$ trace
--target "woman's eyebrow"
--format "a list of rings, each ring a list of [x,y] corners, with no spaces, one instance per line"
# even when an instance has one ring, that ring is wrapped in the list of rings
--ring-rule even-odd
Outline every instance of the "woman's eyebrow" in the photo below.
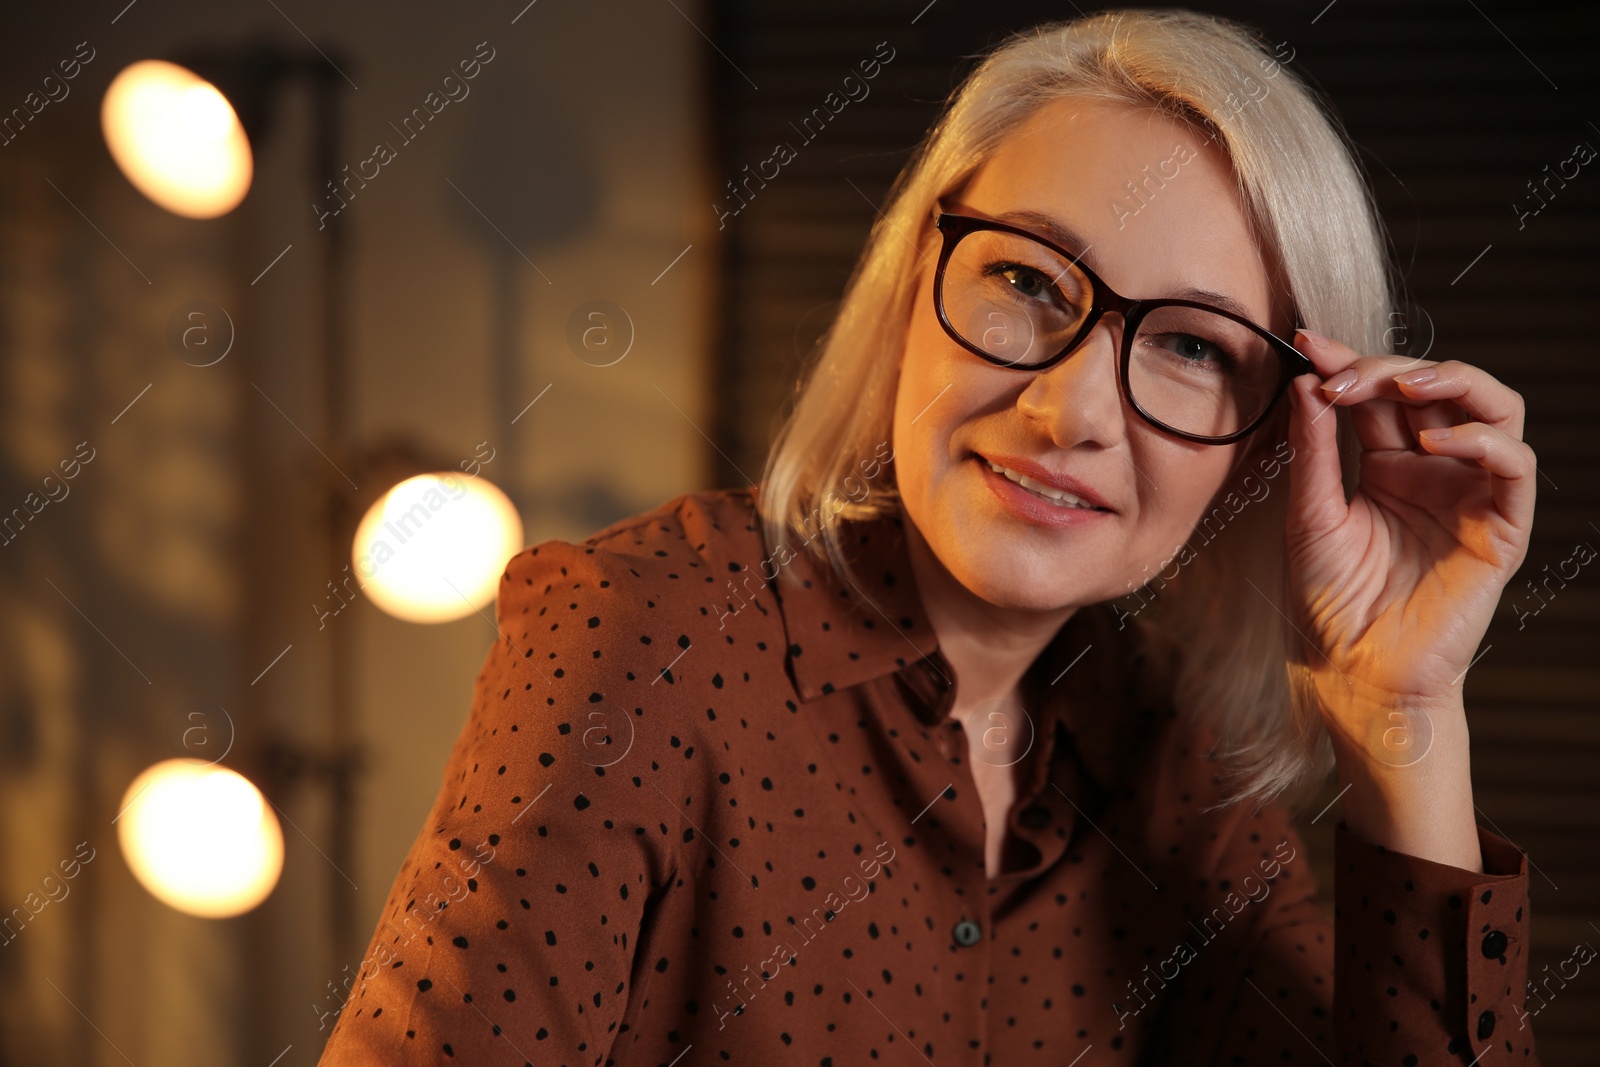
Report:
[[[1252,322],[1256,322],[1256,317],[1236,299],[1225,294],[1210,290],[1192,287],[1187,287],[1169,295],[1174,298],[1192,300],[1210,305],[1232,313]]]
[[[1056,220],[1053,216],[1033,209],[1015,209],[993,216],[996,220],[1028,228],[1043,235],[1073,254],[1075,258],[1088,262],[1086,257],[1091,245],[1080,234]]]
[[[1063,224],[1049,214],[1034,209],[1020,208],[993,215],[996,220],[1028,228],[1046,237],[1073,255],[1075,260],[1084,262],[1094,269],[1094,261],[1087,255],[1092,245],[1073,229]],[[1197,287],[1188,287],[1163,295],[1163,298],[1187,299],[1207,304],[1232,313],[1252,322],[1258,322],[1254,314],[1235,298],[1224,293]]]

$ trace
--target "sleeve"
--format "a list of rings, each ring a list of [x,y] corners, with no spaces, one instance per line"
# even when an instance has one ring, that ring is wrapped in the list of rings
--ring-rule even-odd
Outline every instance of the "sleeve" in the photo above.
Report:
[[[1485,873],[1472,872],[1386,849],[1352,832],[1341,822],[1335,830],[1335,919],[1330,925],[1317,903],[1315,879],[1304,859],[1286,861],[1248,933],[1236,975],[1219,979],[1228,1008],[1213,1055],[1201,1061],[1217,1065],[1316,1063],[1408,1067],[1473,1064],[1481,1060],[1529,1065],[1539,1064],[1523,1003],[1526,980],[1529,911],[1526,856],[1504,839],[1478,827]],[[1290,842],[1295,855],[1303,856],[1303,844],[1282,811],[1241,821],[1241,829]]]
[[[1485,871],[1481,874],[1392,851],[1349,831],[1341,821],[1335,843],[1337,955],[1335,1011],[1351,1062],[1367,1064],[1498,1063],[1539,1064],[1525,1004],[1529,918],[1527,857],[1509,841],[1479,826],[1478,835]]]
[[[550,541],[511,560],[502,579],[496,610],[499,634],[475,683],[470,714],[449,758],[442,788],[392,887],[368,951],[319,1062],[326,1067],[464,1062],[476,1065],[601,1064],[623,1024],[647,904],[674,876],[681,821],[664,798],[674,791],[648,758],[624,759],[633,724],[619,710],[642,698],[648,675],[623,640],[638,587],[601,577],[607,566],[586,546]]]

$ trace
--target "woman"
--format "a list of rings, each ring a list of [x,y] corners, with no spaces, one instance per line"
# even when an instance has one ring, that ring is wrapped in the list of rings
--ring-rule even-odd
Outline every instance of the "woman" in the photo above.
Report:
[[[1006,42],[968,79],[896,185],[759,487],[683,495],[577,543],[545,542],[510,561],[498,599],[499,630],[436,805],[398,879],[322,1063],[1024,1063],[1537,1062],[1522,1006],[1529,924],[1525,857],[1474,821],[1461,684],[1500,593],[1526,552],[1535,484],[1518,395],[1470,365],[1381,356],[1390,298],[1375,211],[1343,139],[1293,73],[1238,26],[1186,12],[1112,14],[1044,27]],[[1334,925],[1324,920],[1289,811],[1336,768],[1342,783]]]

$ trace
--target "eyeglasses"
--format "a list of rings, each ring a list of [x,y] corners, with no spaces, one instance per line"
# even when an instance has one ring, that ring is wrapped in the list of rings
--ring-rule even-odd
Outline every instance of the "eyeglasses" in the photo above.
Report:
[[[1116,293],[1074,255],[1044,238],[1014,225],[936,210],[935,224],[944,237],[933,290],[939,322],[952,339],[990,363],[1015,369],[1045,370],[1070,355],[1088,336],[1103,314],[1116,311],[1123,319],[1119,383],[1122,394],[1141,417],[1159,429],[1189,441],[1222,445],[1242,438],[1262,424],[1293,378],[1314,370],[1312,363],[1290,344],[1242,316],[1208,304],[1182,299],[1133,300]]]

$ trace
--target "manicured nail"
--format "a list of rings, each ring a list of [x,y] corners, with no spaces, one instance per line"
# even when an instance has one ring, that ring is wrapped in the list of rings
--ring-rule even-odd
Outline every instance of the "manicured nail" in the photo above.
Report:
[[[1313,347],[1324,347],[1327,343],[1327,338],[1315,332],[1302,328],[1296,330],[1296,333],[1304,337],[1310,342]]]
[[[1450,438],[1453,432],[1453,428],[1448,427],[1425,429],[1419,432],[1419,436],[1430,441],[1440,441]]]
[[[1352,369],[1347,369],[1321,383],[1322,390],[1330,395],[1337,396],[1341,394],[1358,380],[1358,373]]]
[[[1435,379],[1437,375],[1436,368],[1429,367],[1418,370],[1395,375],[1392,379],[1402,385],[1416,386]]]

